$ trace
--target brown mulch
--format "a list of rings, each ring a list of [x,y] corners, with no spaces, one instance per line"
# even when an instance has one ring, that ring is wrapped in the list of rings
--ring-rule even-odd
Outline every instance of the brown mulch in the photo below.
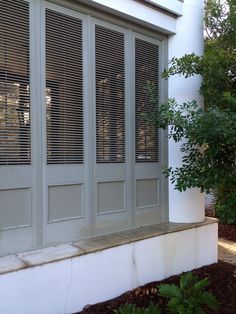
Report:
[[[223,314],[236,313],[236,266],[220,261],[219,263],[193,270],[193,273],[202,278],[208,277],[210,282],[209,288],[217,298],[217,299],[220,304],[218,311],[213,313]],[[154,303],[159,303],[162,313],[166,314],[167,313],[165,309],[166,305],[166,301],[157,295],[157,286],[161,283],[170,283],[179,284],[179,275],[176,275],[162,281],[153,282],[126,293],[112,300],[89,306],[80,313],[87,314],[114,314],[114,309],[117,309],[121,305],[127,303],[133,303],[140,307],[146,307],[151,300]],[[208,311],[205,313],[212,313],[214,312]]]

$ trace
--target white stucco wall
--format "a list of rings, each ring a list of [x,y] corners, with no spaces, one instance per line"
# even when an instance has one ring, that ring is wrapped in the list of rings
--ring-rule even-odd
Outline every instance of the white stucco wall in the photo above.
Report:
[[[205,265],[215,263],[217,259],[217,222],[195,228],[159,236],[81,256],[25,269],[5,274],[0,276],[0,293],[1,297],[0,308],[0,313],[9,314],[66,314],[78,312],[86,305],[104,301],[118,296],[127,291],[152,281],[158,280]]]
[[[201,55],[203,54],[203,0],[185,0],[183,4],[183,16],[177,19],[176,34],[170,37],[169,42],[169,60],[173,57],[180,57],[187,53],[195,53]],[[204,195],[200,193],[198,189],[187,190],[186,192],[181,193],[175,190],[173,185],[170,182],[169,187],[169,219],[173,222],[198,222],[204,220]],[[168,91],[169,91],[168,95],[170,98],[174,98],[179,102],[196,100],[202,105],[202,99],[199,94],[199,90],[201,82],[201,78],[199,76],[186,79],[180,76],[174,76],[169,79]],[[169,166],[176,167],[181,165],[181,155],[179,150],[180,146],[172,141],[169,141]]]

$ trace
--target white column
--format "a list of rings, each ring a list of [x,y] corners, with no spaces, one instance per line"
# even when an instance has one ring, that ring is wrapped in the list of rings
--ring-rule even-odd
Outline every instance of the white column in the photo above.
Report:
[[[183,16],[177,19],[177,32],[169,40],[169,60],[173,57],[180,57],[187,53],[195,53],[201,55],[203,54],[203,0],[185,0],[183,4]],[[172,222],[181,222],[185,223],[198,222],[204,220],[204,195],[197,189],[192,189],[185,192],[178,192],[170,182],[169,185],[169,220]],[[196,100],[201,104],[202,100],[199,94],[199,90],[201,82],[201,78],[197,76],[186,79],[182,76],[176,76],[169,78],[169,97],[174,98],[180,103],[187,101]],[[176,144],[170,140],[169,143],[169,166],[175,167],[181,165],[181,159],[180,144]]]

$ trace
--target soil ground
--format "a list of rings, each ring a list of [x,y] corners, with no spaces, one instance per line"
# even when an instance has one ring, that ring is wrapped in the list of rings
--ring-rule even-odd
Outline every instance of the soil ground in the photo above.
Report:
[[[206,313],[231,314],[236,314],[236,225],[229,225],[219,224],[219,263],[193,270],[193,273],[202,278],[208,277],[210,282],[209,289],[216,297],[220,305],[217,312],[206,311]],[[157,295],[158,289],[158,285],[162,283],[171,283],[178,284],[180,275],[176,275],[159,282],[153,282],[126,293],[112,300],[97,304],[88,306],[80,313],[87,314],[114,314],[114,310],[126,303],[133,303],[140,307],[146,307],[150,302],[157,303],[161,306],[161,313],[166,314],[166,301]],[[208,216],[213,216],[213,214],[210,210],[206,212]]]

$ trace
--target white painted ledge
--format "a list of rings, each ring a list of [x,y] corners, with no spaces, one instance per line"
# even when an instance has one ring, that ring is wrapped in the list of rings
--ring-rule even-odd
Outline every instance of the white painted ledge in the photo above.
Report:
[[[217,259],[217,220],[207,218],[203,223],[195,224],[163,224],[135,229],[107,236],[103,236],[71,244],[23,253],[17,255],[0,258],[1,273],[0,278],[0,295],[2,296],[0,304],[0,313],[9,314],[43,314],[73,313],[82,309],[85,305],[100,302],[117,296],[127,291],[151,281],[158,280],[205,265],[215,263]]]

